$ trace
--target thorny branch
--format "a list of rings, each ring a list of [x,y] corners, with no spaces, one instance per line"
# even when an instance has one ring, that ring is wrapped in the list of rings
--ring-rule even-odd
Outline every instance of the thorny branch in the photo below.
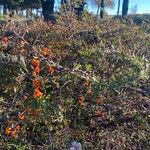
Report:
[[[64,71],[68,71],[72,74],[77,75],[77,76],[85,79],[88,80],[97,81],[92,77],[93,76],[89,74],[85,71],[81,70],[77,70],[64,67],[59,64],[54,62],[55,61],[50,60],[42,55],[40,54],[39,53],[34,46],[32,46],[24,39],[25,38],[19,35],[19,34],[14,31],[13,30],[13,34],[22,40],[35,52],[36,52],[36,54],[40,56],[43,60],[45,60],[52,65],[53,65],[58,68],[61,69],[66,70]],[[33,53],[31,51],[28,52]]]
[[[73,68],[74,69],[67,68],[60,65],[60,64],[48,59],[49,58],[47,58],[40,54],[39,53],[34,46],[34,45],[32,45],[24,39],[24,37],[25,33],[23,36],[21,36],[17,33],[14,31],[12,31],[11,35],[16,36],[17,38],[21,40],[25,43],[26,47],[27,48],[29,53],[32,54],[33,54],[34,51],[36,55],[41,57],[42,59],[42,60],[46,61],[50,64],[58,68],[59,69],[61,69],[77,76],[81,78],[83,78],[87,80],[91,80],[94,81],[96,80],[92,77],[93,76],[89,74],[85,71],[81,70],[77,70]],[[4,104],[9,106],[9,110],[11,111],[15,106],[18,102],[19,101],[15,99],[18,99],[18,95],[20,98],[20,95],[23,95],[23,92],[26,87],[23,87],[19,93],[18,94],[14,93],[14,95],[12,97],[12,102],[7,104],[7,103]],[[67,84],[71,81],[66,82],[61,88],[60,91],[65,87],[63,86],[67,86],[65,85]],[[27,68],[26,71],[28,74]],[[35,40],[34,44],[35,44],[36,40]],[[35,38],[37,39],[39,37]]]

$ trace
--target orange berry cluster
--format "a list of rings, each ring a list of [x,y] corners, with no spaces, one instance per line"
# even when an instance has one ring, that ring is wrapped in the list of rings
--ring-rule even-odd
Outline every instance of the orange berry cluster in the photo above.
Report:
[[[100,97],[97,97],[96,101],[97,105],[101,105],[104,104],[104,98],[99,96]]]
[[[90,96],[91,94],[92,96],[92,92],[90,88],[90,82],[86,80],[83,80],[82,83],[83,88],[85,89],[85,93]]]
[[[3,46],[6,46],[8,44],[9,40],[5,35],[4,37],[2,37],[0,41]]]
[[[42,47],[40,50],[40,54],[46,57],[47,56],[52,56],[52,52],[49,48],[45,47]]]
[[[90,96],[92,93],[93,92],[89,89],[90,83],[90,82],[86,80],[83,80],[82,83],[81,83],[86,93],[86,94]],[[86,105],[84,101],[85,100],[83,95],[80,95],[78,98],[78,100],[79,106],[84,107]]]
[[[85,87],[89,86],[90,83],[88,82],[90,81],[84,80],[82,83],[83,86]]]
[[[82,88],[85,89],[87,95],[91,96],[92,94],[92,92],[90,88],[90,82],[87,80],[83,80],[81,84],[82,84]],[[102,109],[99,109],[95,111],[95,116],[100,117],[105,117],[106,116],[106,112]],[[85,100],[83,95],[79,95],[81,96],[78,96],[78,102],[80,107],[84,107],[86,104],[85,105]],[[102,96],[98,96],[96,99],[96,103],[99,107],[100,106],[104,104],[104,97]]]
[[[18,117],[19,120],[22,121],[26,118],[25,117],[24,114],[19,114]]]
[[[53,74],[55,70],[53,66],[48,66],[48,73]]]
[[[25,119],[25,115],[23,114],[27,111],[22,112],[24,113],[20,113],[18,114],[18,122],[11,120],[8,120],[7,124],[8,122],[8,125],[5,129],[5,135],[10,136],[14,138],[17,138],[20,130],[20,126],[19,123],[17,123],[20,122],[21,122]]]
[[[40,70],[39,64],[40,64],[39,60],[35,59],[33,59],[32,62],[31,62],[34,67],[32,74],[35,79]]]
[[[13,138],[17,138],[18,137],[19,129],[20,131],[20,127],[21,126],[17,125],[14,127],[6,127],[5,130],[5,134],[8,136],[12,136]]]
[[[95,113],[96,116],[99,117],[105,117],[106,116],[106,112],[104,110],[100,109],[101,110],[96,110]],[[98,104],[99,106],[104,104],[104,97],[100,96],[98,97],[97,97],[96,102],[97,106]]]
[[[85,105],[84,101],[84,97],[83,96],[79,96],[78,99],[79,105],[82,107],[86,106]]]
[[[34,68],[32,73],[33,77],[34,78],[32,83],[33,89],[33,97],[36,98],[40,97],[44,94],[39,90],[40,86],[40,82],[41,81],[37,80],[37,74],[39,74],[40,70],[40,66],[39,68],[40,64],[40,61],[36,59],[33,59],[32,62],[31,62]]]
[[[42,56],[46,57],[49,56],[47,57],[52,58],[53,55],[52,50],[46,47],[42,47],[39,52]],[[48,66],[48,73],[53,74],[55,70],[53,66]]]
[[[8,38],[6,37],[2,37],[2,43],[6,44],[8,42]]]
[[[102,110],[97,110],[96,112],[95,110],[95,115],[98,117],[105,117],[106,116],[106,112]]]

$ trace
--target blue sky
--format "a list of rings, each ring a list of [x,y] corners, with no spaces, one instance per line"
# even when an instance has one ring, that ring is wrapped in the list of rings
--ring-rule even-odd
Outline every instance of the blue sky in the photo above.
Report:
[[[131,13],[133,6],[134,8],[137,4],[137,12],[135,13],[150,13],[150,0],[129,0],[129,13]],[[114,8],[110,9],[107,8],[106,11],[110,14],[114,15],[117,14],[117,4],[118,0],[113,0],[115,1],[115,5]],[[92,11],[96,12],[96,8],[93,7],[95,6],[91,6],[93,5],[89,3],[90,10],[94,10]],[[122,1],[124,0],[121,0],[121,3],[120,12],[121,14],[122,6]]]
[[[137,12],[135,12],[139,14],[144,13],[150,13],[150,0],[129,0],[129,15],[131,12],[133,7],[137,6]],[[118,0],[114,0],[115,3],[114,8],[106,8],[106,11],[109,12],[107,13],[111,15],[115,15],[117,14],[117,10],[118,4],[117,6]],[[88,10],[91,12],[95,12],[95,13],[97,12],[97,8],[90,2],[93,0],[84,0],[88,2]],[[55,6],[55,10],[57,10],[59,6],[60,2],[60,0],[55,0],[56,2]],[[121,0],[120,10],[120,14],[121,14],[122,8],[122,1],[124,0]]]

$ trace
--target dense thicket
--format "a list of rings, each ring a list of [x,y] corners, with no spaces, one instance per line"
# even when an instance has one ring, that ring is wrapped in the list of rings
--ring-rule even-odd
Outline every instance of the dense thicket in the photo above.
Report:
[[[45,23],[41,20],[37,22],[34,21],[30,23],[26,22],[14,25],[9,22],[1,25],[0,32],[0,107],[0,146],[2,150],[15,149],[30,149],[35,150],[42,149],[46,150],[50,149],[61,150],[68,148],[68,143],[75,141],[79,141],[82,145],[82,149],[141,149],[145,150],[149,149],[150,131],[149,121],[150,123],[149,110],[150,82],[149,69],[150,57],[149,52],[150,42],[149,44],[150,36],[149,16],[137,17],[133,19],[111,18],[100,23],[95,21],[91,16],[85,15],[82,20],[77,20],[76,15],[71,13],[66,16],[66,14],[59,15],[56,24]],[[141,19],[141,23],[139,27],[139,19]]]

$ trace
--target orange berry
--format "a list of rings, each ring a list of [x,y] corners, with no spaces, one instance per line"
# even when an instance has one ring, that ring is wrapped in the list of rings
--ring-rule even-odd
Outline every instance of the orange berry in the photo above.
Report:
[[[82,101],[80,101],[79,104],[82,108],[83,107],[85,106],[85,103]]]
[[[79,95],[78,100],[80,106],[85,106],[84,99],[84,97],[82,96],[80,96]]]
[[[11,134],[12,128],[8,127],[5,129],[5,133],[7,136]]]
[[[85,80],[86,81],[83,81],[82,85],[85,87],[89,86],[89,82]]]
[[[32,75],[35,79],[37,75],[35,71],[33,71],[32,74]]]
[[[18,136],[18,134],[16,130],[15,129],[11,132],[11,136],[15,138],[19,137]]]
[[[66,33],[68,29],[66,27],[62,27],[61,30],[61,31],[65,33],[65,31]]]
[[[40,91],[37,87],[35,90],[34,88],[33,97],[36,98],[40,97],[44,94],[41,92]]]
[[[2,39],[2,43],[6,44],[8,42],[8,38],[7,37],[3,37]]]
[[[97,110],[96,112],[95,110],[95,115],[99,117],[103,117],[107,115],[106,114],[103,110]]]
[[[39,60],[35,59],[32,59],[32,62],[31,62],[33,66],[39,66],[39,62],[40,64]]]
[[[83,101],[84,99],[84,97],[83,96],[79,96],[78,99],[79,101]]]
[[[19,120],[23,121],[25,118],[26,117],[22,114],[19,114],[18,116]]]
[[[39,73],[40,69],[39,66],[36,66],[34,69],[35,74],[36,73]]]
[[[54,67],[50,66],[48,68],[48,72],[51,74],[55,73],[54,72]]]
[[[101,116],[102,115],[102,111],[100,110],[98,110],[95,112],[96,116]]]
[[[103,97],[99,97],[96,99],[96,103],[99,105],[102,105],[104,102],[104,98]]]
[[[87,94],[90,95],[92,94],[92,91],[91,90],[87,90]]]
[[[32,83],[33,88],[39,88],[40,86],[40,82],[38,80],[34,79]]]
[[[17,131],[21,128],[20,127],[19,125],[16,125],[16,129]]]
[[[40,53],[41,55],[46,56],[50,54],[51,52],[48,48],[44,47],[42,49],[41,47]]]

